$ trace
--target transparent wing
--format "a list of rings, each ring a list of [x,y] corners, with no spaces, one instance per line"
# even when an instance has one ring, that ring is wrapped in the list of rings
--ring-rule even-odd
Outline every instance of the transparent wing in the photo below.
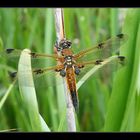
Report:
[[[62,77],[59,72],[55,72],[54,70],[50,70],[52,71],[44,72],[44,73],[40,75],[36,75],[35,73],[33,74],[35,87],[51,87],[56,86],[62,84],[63,84]]]
[[[33,52],[29,53],[31,52],[27,52],[31,57],[32,58],[31,62],[32,60],[32,66],[33,68],[40,67],[45,67],[46,63],[48,67],[49,66],[52,66],[56,64],[57,60],[61,60],[64,58],[60,56],[59,56],[56,54],[52,54],[52,55],[40,53]],[[9,62],[8,65],[15,65],[13,64],[17,65],[18,63],[19,58],[21,54],[22,50],[14,49],[10,48],[12,49],[7,49],[1,52],[0,51],[0,56],[4,59],[5,59]],[[24,52],[26,53],[26,51]],[[12,64],[11,62],[12,60]]]
[[[94,47],[92,47],[88,49],[84,50],[80,52],[75,55],[74,56],[75,60],[78,62],[83,61],[94,60],[99,59],[103,59],[107,58],[112,55],[113,52],[118,53],[117,51],[119,51],[120,46],[124,43],[125,43],[128,38],[128,36],[124,34],[120,34],[116,36],[107,40],[108,41],[105,41],[99,44]]]
[[[14,57],[18,57],[22,54],[21,53],[23,50],[16,49],[10,48],[9,48],[5,50],[0,53],[1,56]],[[32,52],[31,53],[27,51],[27,52],[31,57],[32,58],[36,59],[45,58],[52,58],[57,59],[58,57],[58,55],[56,54],[52,54],[52,55],[40,53]],[[26,51],[25,52],[26,54]]]
[[[81,71],[79,75],[77,76],[76,74],[76,80],[77,82],[81,81],[85,81],[94,75],[97,70],[102,69],[103,72],[104,70],[104,66],[112,64],[111,65],[112,68],[112,65],[116,65],[118,63],[124,64],[125,57],[121,56],[113,56],[106,59],[100,60],[99,59],[94,61],[89,61],[80,63],[76,63],[77,66],[81,65],[84,66],[84,67],[80,69]],[[62,78],[60,75],[60,73],[56,71],[59,71],[59,69],[63,69],[64,67],[64,65],[58,65],[56,66],[45,68],[32,69],[33,76],[35,85],[37,87],[44,87],[55,86],[63,83]],[[31,71],[27,71],[24,70],[21,72],[23,75],[24,78],[24,75],[28,75]],[[14,72],[10,74],[12,78],[13,77],[14,78],[18,76],[18,73],[16,72]],[[26,81],[25,83],[25,86],[34,86],[32,85],[26,85]]]
[[[32,71],[23,70],[21,73],[23,74],[23,76],[24,78],[24,75],[28,75],[28,73],[30,74],[32,72],[34,80],[35,86],[42,86],[40,87],[47,86],[54,86],[58,84],[60,84],[63,82],[60,82],[62,78],[59,73],[58,70],[63,68],[63,65],[57,65],[58,62],[64,58],[57,55],[51,55],[39,53],[31,52],[31,53],[25,50],[24,53],[28,53],[28,55],[30,55],[32,59],[31,61],[32,63]],[[14,49],[6,49],[5,51],[1,52],[1,56],[5,58],[5,59],[12,60],[15,62],[13,63],[8,63],[12,65],[15,63],[17,68],[18,64],[18,62],[17,62],[22,52],[22,50]],[[18,74],[18,72],[10,72],[10,75],[12,79],[17,78]],[[25,81],[25,86],[34,86],[32,85],[28,85]],[[50,66],[44,69],[45,65]],[[26,67],[25,65],[24,63],[24,67]],[[43,60],[45,61],[42,61]],[[60,80],[57,80],[58,79]],[[57,81],[59,82],[56,82]]]
[[[96,76],[97,78],[98,72],[98,71],[102,72],[105,76],[106,77],[110,76],[109,75],[110,72],[117,70],[117,67],[120,62],[121,66],[125,65],[126,61],[124,56],[119,56],[115,55],[113,56],[112,56],[108,58],[100,60],[93,61],[89,61],[81,63],[80,62],[80,66],[82,64],[84,67],[80,69],[80,74],[76,76],[76,80],[78,84],[79,80],[81,82],[83,82],[87,80],[92,77]],[[107,66],[111,69],[110,70],[106,70]],[[107,75],[108,72],[108,76]]]
[[[21,72],[23,75],[23,78],[25,74],[26,75],[28,75],[28,73],[30,74],[32,72],[35,86],[37,87],[54,86],[59,85],[57,84],[62,84],[63,80],[62,82],[62,76],[60,76],[60,72],[59,74],[58,70],[63,68],[63,65],[59,65],[57,66],[45,68],[32,69],[32,71],[27,71],[28,70],[24,71],[26,70],[21,71]],[[17,78],[18,76],[18,72],[13,72],[9,74],[11,75],[10,76],[13,80]],[[33,84],[29,85],[29,82],[26,83],[25,81],[24,84],[25,82],[25,86],[32,86],[30,87],[34,86],[32,85]]]

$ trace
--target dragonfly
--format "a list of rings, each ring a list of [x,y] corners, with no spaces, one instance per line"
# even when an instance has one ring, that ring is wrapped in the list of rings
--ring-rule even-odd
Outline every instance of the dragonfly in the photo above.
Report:
[[[45,68],[38,68],[32,69],[32,72],[34,76],[41,76],[49,74],[51,72],[56,73],[52,75],[54,75],[57,73],[61,77],[66,79],[66,83],[70,94],[73,106],[76,112],[78,111],[79,107],[78,93],[76,87],[76,83],[78,78],[84,76],[82,75],[86,73],[92,68],[99,65],[102,66],[103,64],[107,64],[111,54],[108,52],[117,52],[122,44],[126,42],[127,38],[128,38],[126,34],[121,33],[111,38],[92,47],[83,50],[77,53],[74,53],[72,49],[72,43],[71,41],[64,38],[55,46],[60,55],[56,54],[48,54],[32,52],[28,52],[32,59],[42,58],[49,59],[47,60],[52,59],[59,63],[53,66]],[[5,50],[6,55],[16,56],[20,56],[22,50],[15,49],[11,48],[9,48]],[[122,56],[118,54],[117,54],[115,55],[114,56],[113,63],[117,62],[121,63],[125,61],[125,56]],[[18,72],[14,72],[10,75],[15,78],[18,74]]]

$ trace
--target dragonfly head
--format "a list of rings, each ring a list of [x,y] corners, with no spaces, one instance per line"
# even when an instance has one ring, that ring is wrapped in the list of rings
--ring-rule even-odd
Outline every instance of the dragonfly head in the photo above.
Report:
[[[61,40],[59,44],[59,48],[61,48],[61,50],[71,48],[71,44],[72,44],[70,40],[64,39],[62,40]]]

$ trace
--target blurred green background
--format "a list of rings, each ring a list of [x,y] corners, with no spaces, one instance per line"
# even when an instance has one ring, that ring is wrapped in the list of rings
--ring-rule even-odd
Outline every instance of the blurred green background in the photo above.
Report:
[[[104,71],[104,76],[97,78],[91,78],[81,86],[78,91],[79,95],[79,101],[80,105],[79,112],[76,117],[77,131],[140,131],[140,125],[140,79],[140,9],[136,8],[135,9],[111,8],[64,8],[64,16],[66,37],[71,40],[76,51],[79,50],[90,47],[97,43],[105,40],[120,33],[126,33],[129,37],[128,42],[121,47],[121,54],[127,57],[127,61],[126,66],[111,73]],[[39,112],[41,117],[41,125],[36,125],[38,121],[35,115],[27,112],[26,105],[23,101],[22,96],[17,86],[12,87],[11,80],[8,75],[8,71],[13,71],[17,69],[19,63],[16,60],[11,62],[3,57],[0,57],[0,119],[1,117],[0,126],[0,131],[9,131],[9,129],[14,129],[17,131],[67,131],[66,122],[66,118],[64,108],[64,90],[62,86],[49,87],[41,86],[44,82],[40,83],[36,88],[37,104],[39,108]],[[52,54],[54,45],[56,40],[56,36],[54,16],[54,9],[48,8],[0,8],[0,45],[1,55],[4,48],[14,48],[21,49],[28,48],[36,52]],[[30,93],[28,92],[30,99]]]

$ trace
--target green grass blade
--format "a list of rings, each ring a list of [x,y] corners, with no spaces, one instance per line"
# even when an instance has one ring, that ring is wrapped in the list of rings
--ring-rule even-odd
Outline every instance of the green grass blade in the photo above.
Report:
[[[0,102],[0,111],[2,107],[10,93],[10,92],[12,89],[16,81],[16,79],[9,87],[8,89],[2,98]]]
[[[111,11],[110,15],[111,13],[111,21],[110,25],[111,31],[111,36],[116,36],[114,35],[118,34],[118,9],[116,8],[112,8],[110,9]]]
[[[125,56],[126,56],[127,62],[126,66],[119,70],[117,74],[116,75],[114,83],[111,97],[108,104],[108,109],[105,122],[104,131],[118,131],[122,130],[124,131],[127,129],[121,129],[121,125],[123,124],[125,120],[124,117],[127,106],[127,104],[130,104],[130,101],[129,101],[133,92],[132,91],[131,86],[133,82],[132,80],[134,80],[132,76],[134,74],[133,65],[135,63],[135,59],[136,43],[137,34],[139,21],[139,10],[131,9],[129,9],[127,14],[123,28],[123,33],[128,34],[129,38],[128,42],[122,47],[121,54]],[[133,108],[133,103],[132,105],[130,108],[131,110],[131,107]],[[134,87],[133,90],[134,92]],[[132,34],[133,32],[133,36]]]
[[[27,117],[29,120],[30,126],[31,124],[30,130],[33,131],[48,131],[47,126],[46,128],[44,127],[43,128],[41,127],[45,125],[44,124],[44,123],[41,125],[40,117],[38,108],[38,104],[37,102],[35,89],[33,81],[32,73],[26,72],[24,71],[31,71],[31,60],[30,56],[25,52],[30,50],[24,49],[20,57],[18,68],[18,74],[19,88],[22,95],[25,107],[26,108],[28,113]]]
[[[2,50],[3,46],[3,42],[1,36],[0,38],[0,52]]]
[[[115,35],[120,32],[128,34],[129,38],[127,43],[121,47],[121,54],[127,57],[126,67],[120,69],[117,73],[112,73],[105,68],[105,75],[103,74],[97,78],[92,78],[86,80],[100,68],[97,67],[92,69],[84,78],[84,83],[78,83],[79,111],[76,118],[77,127],[77,131],[140,131],[140,78],[140,58],[139,42],[140,38],[139,27],[140,21],[139,17],[140,13],[139,9],[117,8],[87,8],[83,9],[77,8],[64,8],[64,15],[66,38],[72,40],[72,47],[74,54],[95,44],[107,38]],[[1,130],[7,130],[15,128],[19,131],[51,131],[67,131],[67,126],[64,110],[66,105],[63,85],[61,86],[48,87],[36,86],[36,91],[31,90],[35,95],[35,96],[26,88],[24,93],[19,94],[19,89],[15,86],[13,88],[9,77],[7,71],[11,71],[12,72],[17,71],[18,62],[14,58],[13,61],[9,60],[2,56],[2,61],[0,61],[0,100],[0,116],[1,120],[0,127]],[[7,48],[14,48],[18,49],[29,48],[33,51],[41,53],[53,54],[53,49],[56,39],[56,34],[54,20],[54,9],[48,8],[49,9],[41,8],[0,8],[0,24],[2,28],[0,28],[0,51]],[[45,59],[35,60],[32,61],[32,68],[35,68],[34,62],[37,63],[36,67],[41,68],[48,67],[50,63],[45,63]],[[48,85],[42,80],[41,84]],[[125,16],[126,17],[124,27],[123,25]],[[112,71],[117,67],[112,67]],[[123,31],[121,30],[123,26]],[[23,84],[24,86],[28,84]]]
[[[60,120],[58,130],[58,132],[67,130],[66,125],[67,124],[66,121],[66,108],[62,111],[64,112],[61,112]]]
[[[53,35],[55,27],[54,22],[54,13],[53,9],[46,9],[45,16],[45,40],[44,49],[44,53],[51,54],[53,54],[53,49],[55,48],[53,48],[55,44],[52,44],[56,42],[53,42]],[[56,117],[57,115],[56,105],[55,102],[56,104],[55,99],[54,101],[56,95],[54,95],[54,88],[50,87],[51,88],[48,88],[47,92],[48,104],[50,112],[51,118],[50,118],[52,126],[53,131],[54,130],[57,130],[58,126],[58,118]],[[49,65],[49,62],[44,63],[47,65]]]
[[[138,29],[137,32],[136,40],[134,46],[135,44],[135,53],[134,57],[133,72],[131,83],[131,86],[130,87],[128,99],[125,113],[124,118],[124,120],[121,127],[121,131],[133,131],[134,127],[135,120],[136,114],[135,115],[136,107],[135,109],[136,100],[135,100],[137,95],[137,91],[136,93],[137,87],[137,81],[139,81],[140,80],[138,76],[138,72],[140,63],[140,38],[139,40],[140,36],[140,17],[138,14],[137,17],[139,20],[139,22],[137,26],[138,26],[137,29]],[[140,13],[140,10],[139,11]]]
[[[43,131],[51,132],[50,131],[50,130],[48,126],[47,127],[46,123],[40,114],[39,114],[41,125]]]
[[[91,76],[98,70],[108,63],[114,60],[115,58],[116,60],[116,56],[113,56],[109,58],[109,59],[102,63],[102,65],[98,65],[94,66],[93,67],[90,71],[85,74],[77,84],[77,89],[78,89],[87,81],[85,80],[89,80],[87,79]]]

